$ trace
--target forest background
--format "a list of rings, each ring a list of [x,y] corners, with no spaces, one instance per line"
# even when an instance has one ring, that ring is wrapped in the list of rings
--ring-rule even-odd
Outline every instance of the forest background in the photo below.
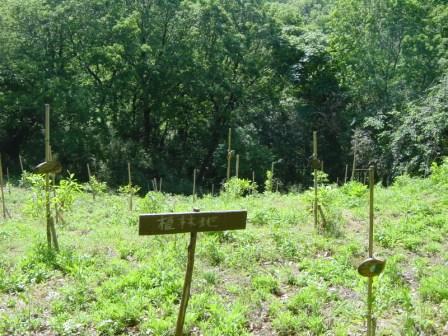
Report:
[[[44,104],[51,104],[52,148],[65,168],[75,173],[80,180],[87,180],[87,162],[98,177],[112,186],[126,183],[127,160],[133,165],[134,183],[146,187],[153,177],[163,178],[164,191],[190,192],[193,169],[198,169],[198,182],[205,187],[222,182],[226,173],[228,128],[233,130],[232,148],[240,155],[240,177],[250,178],[253,170],[259,185],[274,162],[276,176],[285,190],[309,185],[312,130],[318,130],[319,155],[331,180],[343,179],[346,164],[350,165],[355,147],[359,166],[375,165],[380,179],[386,184],[399,174],[424,175],[429,174],[431,163],[448,154],[448,4],[443,0],[286,0],[282,1],[252,0],[239,1],[195,0],[4,0],[0,2],[0,151],[10,171],[19,173],[19,155],[23,156],[26,169],[44,160]]]

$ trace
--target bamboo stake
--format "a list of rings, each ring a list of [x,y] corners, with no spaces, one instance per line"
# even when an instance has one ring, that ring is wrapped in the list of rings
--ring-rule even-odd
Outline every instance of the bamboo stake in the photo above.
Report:
[[[193,173],[193,202],[195,202],[196,198],[196,168],[194,168]]]
[[[317,170],[314,166],[314,210],[314,223],[316,230],[318,227],[318,198],[317,177]],[[313,130],[313,159],[317,161],[317,132]]]
[[[131,166],[129,161],[128,164],[128,174],[129,188],[130,192],[129,205],[129,210],[132,211],[133,205],[133,190],[132,186],[131,171]]]
[[[344,184],[348,183],[347,182],[348,174],[348,164],[346,164],[345,171]]]
[[[211,191],[212,196],[214,196],[214,185],[212,182]]]
[[[89,163],[87,163],[87,167],[89,183],[91,187],[93,199],[94,201],[96,197],[96,192],[93,187],[92,181],[92,177]]]
[[[178,316],[176,327],[176,336],[183,336],[183,328],[185,320],[186,311],[190,295],[191,284],[195,258],[195,252],[197,237],[197,232],[190,232],[190,243],[188,247],[188,255],[187,268],[185,276],[183,291]],[[199,212],[199,209],[192,209],[196,212]]]
[[[55,248],[58,252],[59,248],[53,219],[51,215],[50,202],[50,183],[49,174],[46,174],[45,183],[46,181],[46,208],[47,230],[47,239],[48,247],[51,248],[53,244]],[[45,161],[48,162],[51,160],[50,143],[50,105],[45,103]]]
[[[238,179],[239,175],[239,154],[237,154],[236,157],[236,176]]]
[[[374,167],[370,165],[369,170],[369,187],[370,191],[369,208],[369,258],[373,258],[373,236],[374,214]],[[375,331],[373,328],[372,310],[373,298],[373,278],[369,276],[368,281],[368,297],[367,334],[369,336],[375,336]]]
[[[231,136],[232,130],[233,129],[229,128],[228,135],[228,144],[227,161],[227,180],[231,179],[230,178],[230,169],[232,153],[231,148]]]
[[[7,172],[7,179],[8,193],[11,194],[10,181],[9,169],[8,167],[6,168]]]
[[[22,175],[24,171],[22,158],[20,154],[19,156],[19,161],[21,169],[21,170]]]
[[[357,142],[355,142],[353,156],[353,163],[352,170],[351,181],[354,181],[355,179],[356,163],[357,146]]]
[[[159,192],[162,192],[162,182],[163,178],[161,176],[159,182],[160,182],[159,185]]]
[[[3,186],[3,173],[2,162],[1,153],[0,156],[0,184],[1,194],[2,202],[3,216],[5,220],[6,218],[6,211],[5,200]]]

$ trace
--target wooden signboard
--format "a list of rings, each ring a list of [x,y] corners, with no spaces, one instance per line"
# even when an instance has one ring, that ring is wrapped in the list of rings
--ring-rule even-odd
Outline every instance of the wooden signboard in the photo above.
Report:
[[[139,218],[139,235],[153,235],[172,234],[194,232],[217,231],[246,229],[247,211],[211,211],[209,212],[196,212],[174,213],[148,214],[142,214]]]
[[[139,235],[155,235],[185,233],[190,232],[190,243],[188,249],[188,258],[183,290],[176,326],[175,335],[180,336],[184,335],[183,328],[187,306],[189,300],[193,269],[194,265],[196,241],[198,232],[213,231],[238,230],[246,228],[247,211],[219,211],[199,212],[199,209],[194,209],[194,212],[178,213],[146,214],[139,215]]]

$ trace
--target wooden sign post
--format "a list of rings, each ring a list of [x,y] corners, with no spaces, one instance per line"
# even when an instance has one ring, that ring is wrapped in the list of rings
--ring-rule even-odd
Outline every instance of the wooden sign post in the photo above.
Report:
[[[373,317],[373,299],[374,301],[373,292],[373,277],[380,275],[384,269],[385,265],[385,261],[373,257],[373,236],[374,214],[374,167],[369,167],[369,188],[370,192],[369,207],[369,233],[368,258],[361,263],[358,268],[358,271],[360,275],[368,278],[367,308],[367,336],[374,336],[376,328],[376,321]]]
[[[146,214],[139,215],[139,235],[158,235],[167,234],[190,233],[190,243],[188,247],[188,258],[182,296],[177,320],[175,336],[182,336],[186,311],[189,299],[194,263],[197,234],[198,232],[213,231],[238,230],[246,228],[247,211],[221,211],[199,212],[199,209],[194,209],[194,212],[180,213]]]

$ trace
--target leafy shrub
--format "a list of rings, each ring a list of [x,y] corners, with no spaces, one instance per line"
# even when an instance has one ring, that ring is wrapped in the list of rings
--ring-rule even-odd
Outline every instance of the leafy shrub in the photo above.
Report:
[[[104,193],[107,189],[107,185],[106,182],[102,182],[98,180],[97,179],[95,176],[91,176],[89,182],[84,185],[84,190],[88,192],[90,192],[96,195]]]
[[[366,194],[367,188],[367,186],[357,181],[350,181],[342,186],[340,189],[341,192],[346,195],[350,197],[360,198],[361,197]]]
[[[242,179],[235,177],[231,177],[224,185],[224,196],[229,196],[232,198],[236,198],[241,197],[254,192],[258,189],[256,183],[251,181],[247,179]]]
[[[444,158],[443,163],[440,165],[436,164],[438,163],[433,162],[431,168],[431,179],[434,183],[442,185],[448,185],[448,158]]]
[[[269,171],[269,169],[266,173],[265,188],[265,192],[270,193],[268,192],[273,192],[274,184],[273,179],[273,175],[272,171]]]
[[[140,207],[142,211],[149,213],[158,213],[163,212],[166,204],[166,200],[164,194],[160,192],[151,191],[146,194],[146,196],[141,200],[141,204]]]

